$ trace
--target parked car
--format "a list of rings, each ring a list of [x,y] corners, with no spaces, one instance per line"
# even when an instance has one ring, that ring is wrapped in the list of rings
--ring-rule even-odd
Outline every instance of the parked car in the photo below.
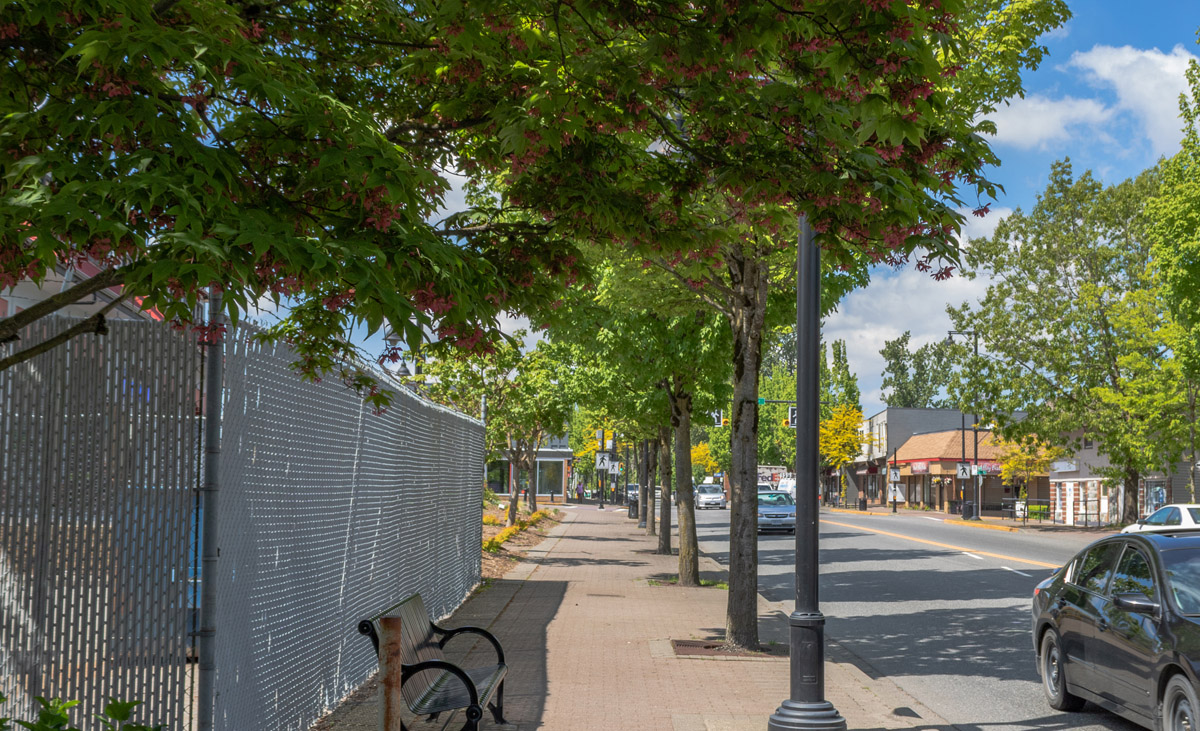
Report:
[[[1200,695],[1195,667],[1200,663],[1200,532],[1178,531],[1114,535],[1091,544],[1034,589],[1032,608],[1032,637],[1044,694],[1051,708],[1074,712],[1087,700],[1142,726],[1170,731],[1200,729]]]
[[[727,501],[723,490],[720,486],[711,484],[700,484],[695,487],[695,505],[697,509],[712,508],[726,509],[727,505]]]
[[[762,491],[757,494],[758,508],[758,533],[770,530],[783,530],[794,534],[796,526],[796,503],[788,493],[779,491]]]
[[[1148,516],[1122,529],[1122,533],[1154,532],[1187,529],[1200,530],[1200,504],[1170,504],[1162,507]]]

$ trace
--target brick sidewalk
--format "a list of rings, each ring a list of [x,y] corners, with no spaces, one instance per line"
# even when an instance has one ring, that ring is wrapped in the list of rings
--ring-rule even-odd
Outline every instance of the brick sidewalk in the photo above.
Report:
[[[489,628],[502,642],[511,671],[505,685],[505,714],[511,725],[497,726],[486,711],[483,729],[610,729],[658,731],[761,731],[788,691],[789,666],[786,658],[683,657],[674,655],[670,639],[719,639],[724,629],[726,594],[722,589],[654,586],[646,579],[677,574],[677,557],[654,555],[657,539],[643,534],[622,510],[599,511],[589,506],[565,508],[566,519],[510,573],[467,601],[443,626],[475,625]],[[945,722],[886,679],[871,679],[852,664],[838,661],[844,654],[835,642],[827,642],[826,696],[847,720],[850,729],[895,729],[947,727]],[[369,687],[313,728],[332,731],[377,731],[378,708]],[[787,645],[786,607],[759,599],[761,641]],[[413,731],[461,727],[461,719],[443,716],[435,722],[406,722]],[[481,663],[494,656],[489,646],[464,642],[464,654],[478,654]],[[706,558],[700,559],[704,578],[724,578],[719,565]]]

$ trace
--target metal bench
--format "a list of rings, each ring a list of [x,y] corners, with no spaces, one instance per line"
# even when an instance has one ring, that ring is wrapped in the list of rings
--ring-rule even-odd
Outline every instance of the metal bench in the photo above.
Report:
[[[497,639],[488,631],[478,627],[440,628],[431,621],[420,594],[415,594],[400,603],[358,624],[359,632],[369,637],[379,657],[382,623],[398,617],[400,625],[400,686],[404,701],[410,711],[417,715],[428,715],[431,721],[442,712],[465,709],[467,721],[462,731],[477,731],[484,706],[489,709],[497,723],[506,725],[503,715],[503,683],[507,670],[502,649]],[[451,638],[467,633],[481,635],[491,643],[497,654],[497,664],[475,668],[462,668],[446,660],[442,650]]]

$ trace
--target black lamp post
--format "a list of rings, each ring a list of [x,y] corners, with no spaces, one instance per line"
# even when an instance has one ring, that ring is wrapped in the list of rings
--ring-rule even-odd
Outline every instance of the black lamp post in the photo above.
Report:
[[[981,491],[982,487],[978,476],[978,430],[977,425],[978,421],[977,414],[973,414],[972,432],[973,436],[973,457],[972,482],[976,504],[971,519],[980,521],[980,513],[982,506]],[[973,348],[974,356],[978,358],[978,335],[976,331],[949,331],[947,341],[953,343],[954,336],[958,335],[971,336],[973,340]],[[965,445],[965,423],[960,433],[963,442],[962,457],[963,462],[966,462]],[[960,407],[960,415],[964,421],[965,417]]]
[[[801,215],[797,265],[797,419],[795,472],[797,501],[795,563],[796,606],[790,617],[790,695],[769,719],[768,731],[797,730],[845,731],[847,722],[824,696],[824,616],[819,612],[818,512],[817,493],[808,481],[817,479],[819,472],[819,407],[820,257],[807,216]]]

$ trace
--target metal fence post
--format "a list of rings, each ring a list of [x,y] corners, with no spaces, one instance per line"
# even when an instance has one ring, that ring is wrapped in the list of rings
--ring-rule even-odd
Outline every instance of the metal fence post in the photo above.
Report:
[[[201,530],[202,540],[200,628],[198,635],[198,661],[197,718],[199,731],[212,731],[215,711],[216,637],[216,573],[218,561],[218,502],[221,417],[223,402],[224,339],[219,331],[223,324],[220,295],[210,289],[209,312],[209,356],[206,360],[204,485],[201,492],[203,509]]]

